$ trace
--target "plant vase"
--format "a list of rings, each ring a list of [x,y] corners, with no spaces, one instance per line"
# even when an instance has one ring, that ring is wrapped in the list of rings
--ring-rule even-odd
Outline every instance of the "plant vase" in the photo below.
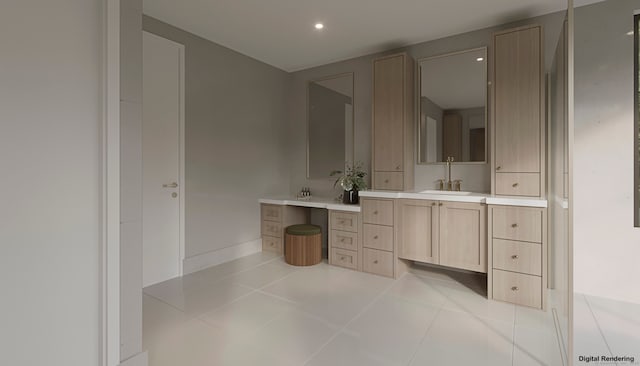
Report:
[[[357,204],[359,203],[359,199],[358,190],[353,189],[348,191],[346,189],[343,193],[343,203],[346,204]]]

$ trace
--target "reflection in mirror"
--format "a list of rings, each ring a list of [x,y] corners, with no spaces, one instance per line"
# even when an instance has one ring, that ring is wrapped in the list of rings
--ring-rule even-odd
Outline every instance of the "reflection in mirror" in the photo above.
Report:
[[[308,113],[307,138],[307,178],[316,179],[328,178],[331,172],[337,170],[344,171],[346,163],[352,164],[354,147],[353,140],[353,72],[311,81],[308,84],[308,92],[307,109]]]
[[[454,162],[486,162],[486,137],[487,63],[486,48],[478,48],[419,60],[420,88],[420,99],[418,159],[421,164],[446,162],[448,157],[453,157]]]

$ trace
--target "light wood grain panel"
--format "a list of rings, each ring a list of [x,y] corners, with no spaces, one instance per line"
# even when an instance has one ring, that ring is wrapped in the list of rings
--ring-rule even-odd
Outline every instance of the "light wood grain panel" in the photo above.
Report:
[[[493,298],[497,300],[504,301],[516,304],[538,308],[542,308],[542,279],[541,277],[493,269]]]
[[[282,220],[282,206],[276,205],[265,204],[261,204],[261,212],[262,220],[281,222]]]
[[[393,268],[394,257],[393,253],[374,249],[364,248],[363,251],[363,271],[366,272],[380,275],[390,277],[394,277],[394,266]]]
[[[331,260],[331,264],[334,265],[343,267],[358,270],[358,253],[354,251],[339,249],[335,248],[332,252]]]
[[[376,171],[374,174],[374,179],[376,182],[376,189],[381,190],[400,191],[404,190],[404,172],[380,172]]]
[[[358,232],[359,222],[358,218],[360,214],[356,213],[334,211],[330,211],[330,217],[332,229],[344,231]]]
[[[502,195],[525,196],[538,197],[541,193],[541,181],[539,173],[495,173],[495,183],[496,195]]]
[[[363,223],[393,226],[394,220],[393,200],[367,199],[361,199],[361,208]]]
[[[358,251],[358,233],[344,231],[334,230],[330,230],[330,247],[335,248],[348,249],[346,250]]]
[[[262,250],[264,251],[268,251],[277,253],[282,254],[283,252],[283,242],[282,238],[279,238],[266,235],[262,237]]]
[[[398,200],[398,222],[396,226],[396,235],[398,252],[397,255],[399,258],[437,264],[439,263],[438,247],[439,233],[439,209],[437,201],[421,200]]]
[[[535,243],[513,241],[498,239],[493,239],[493,268],[509,271],[540,276],[542,275],[542,245]]]
[[[401,171],[403,167],[403,127],[404,115],[403,111],[404,99],[404,91],[405,55],[402,54],[374,61],[373,122],[373,129],[375,141],[373,148],[374,158],[374,170],[381,171]]]
[[[369,248],[389,251],[393,251],[394,245],[393,234],[393,227],[387,226],[368,224],[363,224],[363,247]]]
[[[542,209],[526,207],[504,206],[497,206],[493,208],[493,238],[506,239],[541,243],[543,234],[542,230],[543,222],[543,218]]]
[[[442,143],[443,149],[443,159],[449,157],[453,157],[455,162],[463,161],[462,150],[462,116],[458,114],[444,114],[443,119],[443,139]]]
[[[262,221],[262,235],[266,235],[276,237],[282,238],[283,236],[283,231],[282,224],[278,223],[279,222],[267,221]]]
[[[440,218],[439,259],[439,264],[451,267],[485,273],[487,273],[486,205],[474,203],[440,202],[439,214]]]
[[[541,172],[541,164],[543,131],[542,96],[542,64],[541,27],[532,27],[509,32],[500,33],[494,36],[494,87],[495,109],[494,113],[495,123],[495,168],[497,172]]]

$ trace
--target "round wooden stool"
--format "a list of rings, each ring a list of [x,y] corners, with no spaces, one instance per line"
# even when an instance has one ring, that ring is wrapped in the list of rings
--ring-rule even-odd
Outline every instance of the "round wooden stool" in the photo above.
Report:
[[[322,261],[322,250],[321,229],[319,226],[306,224],[288,226],[285,230],[285,259],[286,263],[297,266],[309,266],[317,264]]]

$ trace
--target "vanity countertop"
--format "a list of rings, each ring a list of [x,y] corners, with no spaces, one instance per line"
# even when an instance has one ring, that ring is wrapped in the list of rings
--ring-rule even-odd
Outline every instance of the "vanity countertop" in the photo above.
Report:
[[[448,193],[444,191],[441,193],[422,193],[418,190],[398,192],[390,191],[376,191],[370,190],[358,192],[360,197],[382,198],[399,199],[397,198],[412,199],[437,200],[443,201],[458,202],[483,203],[493,205],[502,205],[532,207],[547,207],[547,200],[544,198],[529,197],[509,196],[495,196],[485,193],[476,193],[472,192],[468,194],[462,195],[454,193]]]
[[[345,204],[338,202],[331,198],[319,197],[311,197],[307,199],[298,199],[294,197],[276,197],[272,198],[263,198],[259,199],[259,203],[278,205],[284,205],[327,209],[334,210],[356,212],[360,212],[360,206],[353,204]]]

